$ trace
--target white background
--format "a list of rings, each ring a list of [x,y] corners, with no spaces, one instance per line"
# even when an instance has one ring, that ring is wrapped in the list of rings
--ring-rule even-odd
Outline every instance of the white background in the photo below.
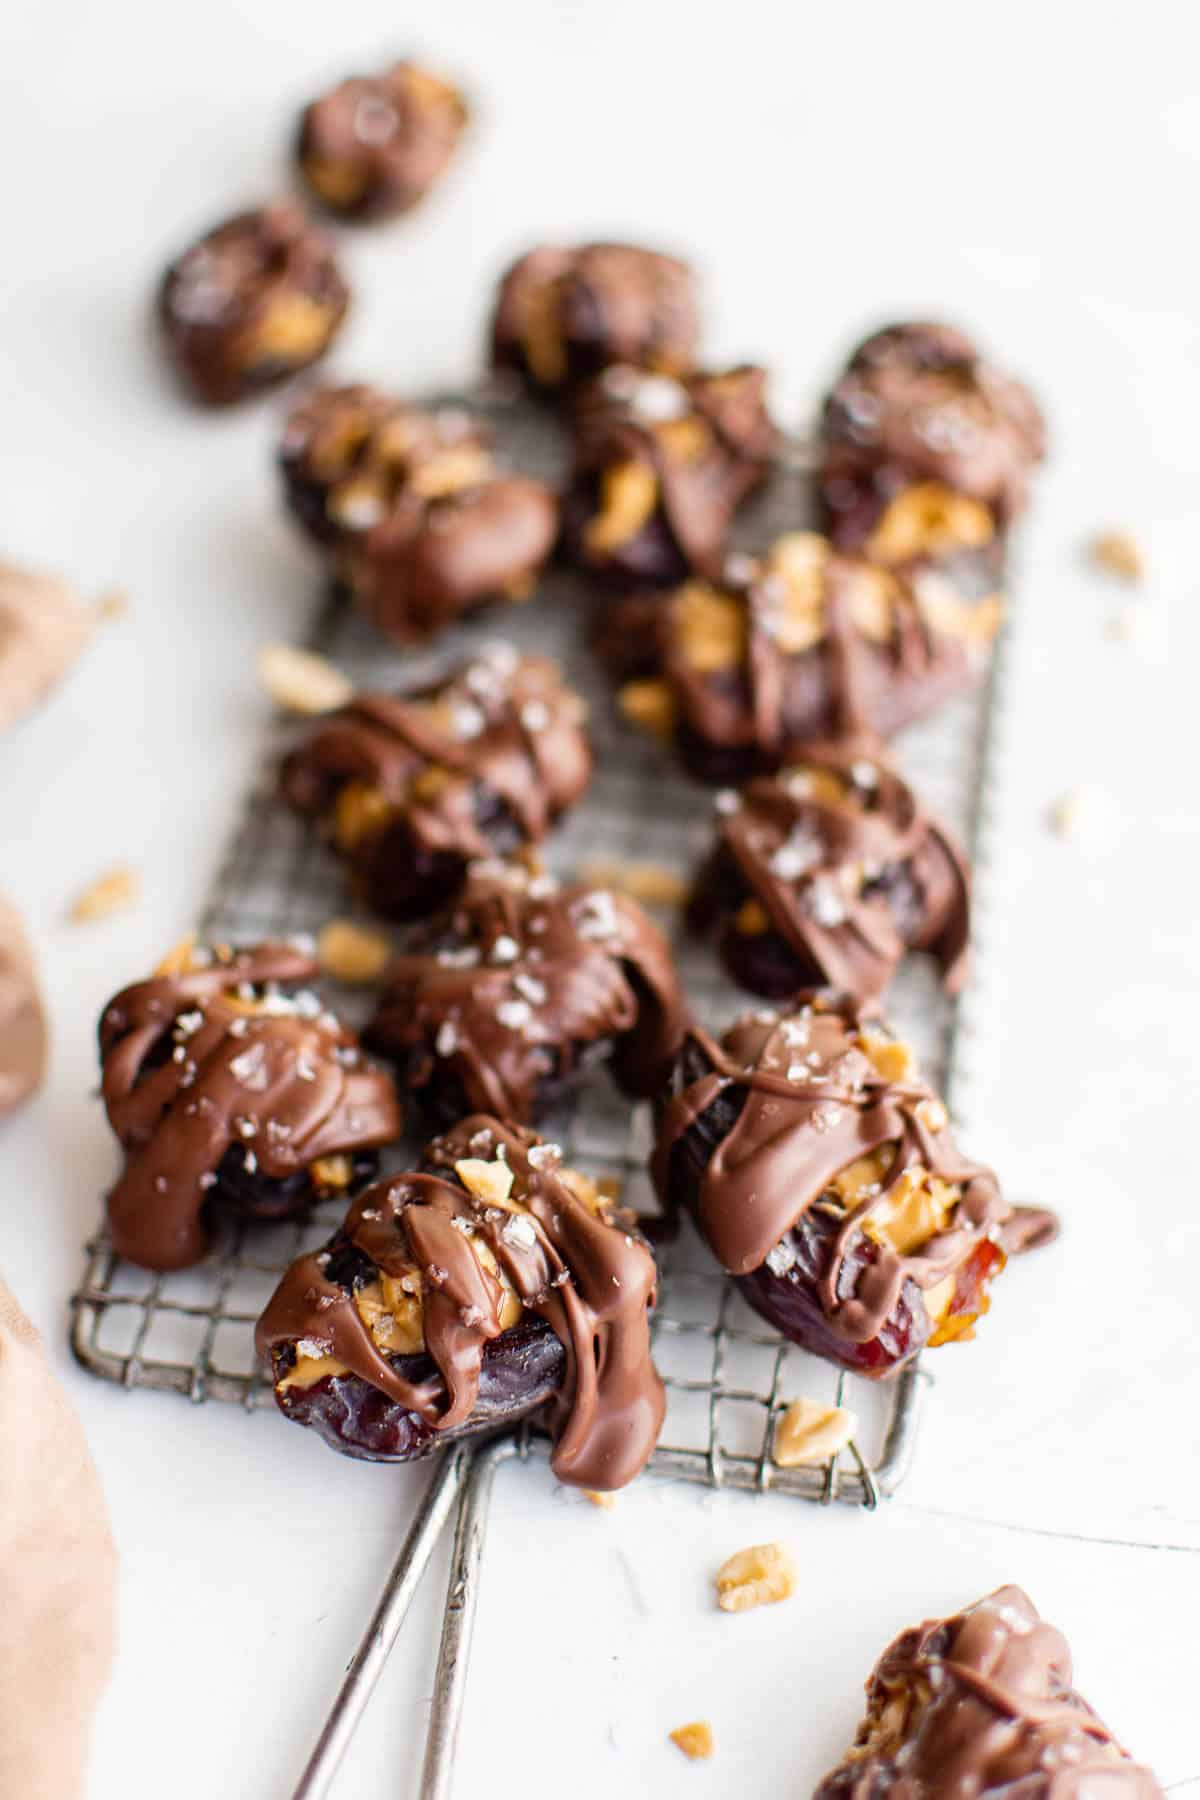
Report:
[[[90,1795],[269,1800],[287,1793],[395,1547],[421,1475],[352,1465],[273,1418],[100,1387],[67,1364],[65,1306],[114,1152],[94,1101],[93,1022],[103,1000],[186,928],[208,881],[266,716],[252,670],[255,645],[303,625],[313,598],[312,565],[279,516],[270,466],[277,403],[211,419],[187,411],[161,373],[145,314],[162,261],[197,229],[279,184],[295,109],[326,81],[417,45],[463,75],[478,103],[469,149],[424,214],[344,243],[359,299],[335,360],[343,371],[416,389],[473,372],[493,277],[511,254],[544,236],[640,235],[696,255],[707,278],[713,356],[760,355],[776,369],[782,413],[799,422],[851,342],[887,316],[932,311],[961,321],[1038,387],[1052,418],[1054,453],[1022,551],[1022,598],[971,1046],[970,1141],[1018,1194],[1062,1209],[1061,1246],[1007,1278],[975,1346],[943,1353],[916,1473],[884,1515],[868,1517],[641,1484],[607,1514],[555,1493],[543,1466],[504,1469],[497,1485],[460,1789],[515,1796],[541,1780],[577,1794],[803,1795],[849,1740],[867,1667],[895,1629],[1016,1579],[1072,1637],[1084,1690],[1164,1782],[1200,1787],[1195,1624],[1200,1606],[1200,1461],[1196,1420],[1198,867],[1196,673],[1200,652],[1200,256],[1200,76],[1183,6],[829,7],[473,0],[441,8],[338,0],[209,0],[194,9],[142,0],[7,0],[0,23],[0,553],[67,572],[89,593],[120,585],[134,600],[49,708],[0,744],[0,879],[32,918],[57,1029],[53,1075],[35,1107],[3,1128],[3,1266],[54,1347],[103,1469],[123,1558],[121,1657],[98,1731]],[[405,1795],[416,1783],[437,1605],[436,1577],[416,1609],[336,1792]],[[732,1548],[775,1537],[795,1546],[802,1582],[790,1604],[736,1619],[714,1612],[710,1574]],[[1150,559],[1142,640],[1115,641],[1105,629],[1126,596],[1081,561],[1080,540],[1113,523],[1136,531]],[[136,914],[85,930],[63,922],[72,892],[118,861],[138,866],[147,890]],[[1086,828],[1066,842],[1046,829],[1049,803],[1082,782],[1095,800]],[[698,1716],[714,1722],[717,1757],[688,1766],[664,1736]]]

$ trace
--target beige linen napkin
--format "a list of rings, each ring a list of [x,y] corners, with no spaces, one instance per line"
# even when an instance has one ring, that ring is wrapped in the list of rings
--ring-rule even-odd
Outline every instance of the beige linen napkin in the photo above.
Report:
[[[72,665],[91,636],[94,621],[92,611],[83,605],[68,584],[53,576],[38,574],[0,562],[0,733],[37,705]]]
[[[47,1043],[46,1027],[31,950],[21,917],[0,892],[0,1117],[17,1105],[40,1083],[44,1072]]]
[[[38,1335],[0,1279],[0,1795],[6,1800],[74,1800],[82,1791],[91,1721],[112,1665],[116,1557],[103,1496],[77,1417],[47,1361]]]

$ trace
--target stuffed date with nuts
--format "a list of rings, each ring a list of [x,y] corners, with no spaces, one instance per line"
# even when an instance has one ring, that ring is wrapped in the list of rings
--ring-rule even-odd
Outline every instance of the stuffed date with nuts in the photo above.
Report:
[[[328,1011],[310,985],[318,973],[314,956],[288,943],[265,943],[249,949],[201,948],[188,939],[149,978],[119,992],[103,1011],[99,1029],[103,1104],[125,1154],[124,1169],[106,1201],[111,1239],[117,1253],[151,1270],[186,1268],[204,1256],[218,1210],[244,1218],[277,1219],[303,1213],[319,1199],[346,1193],[375,1173],[378,1148],[397,1139],[403,1121],[390,1077],[364,1059],[355,1036]]]
[[[907,1800],[961,1800],[962,1795],[1028,1800],[1082,1800],[1085,1795],[1104,1795],[1106,1800],[1160,1800],[1163,1790],[1149,1768],[1136,1764],[1075,1688],[1070,1648],[1060,1632],[1045,1622],[1020,1587],[1006,1586],[947,1618],[930,1620],[901,1633],[881,1656],[866,1685],[866,1713],[846,1758],[817,1786],[815,1800],[870,1800],[903,1793]]]
[[[623,1486],[641,1470],[654,1447],[664,1411],[664,1391],[650,1358],[649,1317],[656,1293],[655,1261],[632,1221],[563,1161],[557,1147],[487,1115],[473,1115],[428,1145],[418,1170],[382,1181],[357,1196],[339,1233],[325,1249],[302,1257],[287,1271],[258,1324],[257,1344],[272,1376],[277,1403],[286,1416],[317,1431],[335,1450],[371,1461],[407,1461],[458,1439],[541,1414],[553,1439],[552,1467],[560,1480],[602,1490]]]
[[[402,644],[430,638],[459,618],[491,601],[514,603],[529,597],[558,535],[558,502],[544,483],[500,468],[493,455],[490,432],[480,420],[460,407],[418,408],[367,385],[315,388],[298,402],[286,422],[278,456],[288,507],[309,536],[327,549],[332,571],[360,610],[381,633]]]
[[[438,1122],[485,1110],[523,1124],[545,1115],[598,1059],[608,1061],[625,1092],[650,1098],[661,1090],[682,1039],[688,1013],[667,941],[648,915],[628,896],[585,884],[561,887],[552,878],[513,864],[478,871],[455,902],[419,932],[391,967],[379,1008],[364,1033],[370,1048],[396,1063],[399,1087],[418,1096]]]
[[[687,264],[656,251],[626,244],[596,243],[575,248],[541,246],[520,257],[500,282],[491,328],[491,361],[496,369],[518,372],[536,392],[552,395],[568,392],[616,362],[675,377],[691,368],[699,333],[695,278]]]
[[[825,402],[821,426],[818,492],[825,528],[838,548],[892,566],[941,561],[994,576],[1002,563],[1005,535],[1026,506],[1031,475],[1045,454],[1045,427],[1035,399],[1021,382],[989,365],[966,334],[946,325],[910,321],[880,330],[858,347]]]
[[[159,287],[158,314],[168,354],[194,399],[209,405],[225,405],[284,381],[318,360],[327,350],[348,312],[349,292],[327,238],[291,201],[280,201],[261,209],[238,214],[209,231],[170,264]]]
[[[313,101],[302,114],[295,153],[301,177],[314,196],[330,211],[347,220],[378,219],[404,213],[417,205],[437,182],[454,155],[468,116],[464,98],[451,83],[414,62],[401,60],[376,75],[350,77]]]
[[[951,1136],[945,1107],[921,1077],[907,1048],[845,997],[814,992],[800,997],[792,1011],[747,1013],[717,1041],[697,1029],[686,1039],[660,1120],[654,1162],[655,1181],[665,1207],[689,1211],[711,1250],[753,1307],[787,1338],[841,1366],[874,1378],[893,1374],[924,1347],[966,1338],[990,1304],[989,1289],[1011,1253],[1047,1241],[1056,1230],[1052,1215],[1009,1206],[991,1171],[962,1157]]]
[[[564,537],[570,555],[588,572],[626,583],[676,584],[692,572],[720,573],[725,543],[738,506],[767,477],[776,437],[765,403],[766,372],[752,365],[672,379],[620,363],[611,367],[580,393],[574,418],[575,446],[573,474],[564,507]]]
[[[775,776],[759,776],[740,791],[724,790],[716,797],[716,842],[694,886],[688,917],[695,930],[717,932],[721,957],[735,981],[770,999],[783,999],[805,988],[828,985],[865,1002],[884,994],[908,950],[928,951],[937,959],[948,991],[957,991],[967,972],[969,880],[965,858],[947,829],[922,807],[913,791],[875,745],[851,742],[812,746]]]
[[[361,692],[344,707],[323,717],[283,760],[278,791],[284,803],[319,828],[348,868],[355,888],[371,909],[388,918],[412,920],[434,912],[458,893],[473,860],[509,856],[542,840],[554,820],[582,795],[591,777],[591,759],[583,703],[548,659],[520,656],[508,645],[496,644],[448,675],[403,695]]]

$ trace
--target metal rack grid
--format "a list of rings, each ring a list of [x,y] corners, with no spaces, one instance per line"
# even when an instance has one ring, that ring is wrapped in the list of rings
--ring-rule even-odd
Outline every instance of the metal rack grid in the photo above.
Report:
[[[926,1375],[918,1365],[882,1387],[842,1373],[784,1341],[753,1314],[687,1227],[660,1255],[661,1289],[653,1327],[655,1355],[668,1392],[668,1417],[650,1468],[674,1478],[871,1505],[901,1482],[913,1450]],[[326,602],[310,640],[364,685],[396,685],[497,636],[559,658],[590,702],[598,770],[588,795],[545,848],[549,867],[566,875],[602,861],[688,871],[711,836],[711,793],[685,778],[664,749],[619,725],[608,688],[582,644],[589,592],[570,572],[555,572],[533,602],[457,630],[430,656],[407,656],[386,647],[340,604]],[[330,1202],[301,1222],[226,1226],[202,1266],[155,1277],[116,1258],[102,1230],[88,1247],[86,1272],[74,1300],[71,1347],[80,1363],[103,1380],[258,1408],[272,1404],[271,1387],[254,1359],[253,1325],[280,1274],[297,1254],[330,1236],[342,1210]],[[277,730],[199,921],[203,937],[239,941],[315,931],[329,918],[354,912],[335,859],[273,799],[272,774],[283,731]],[[920,793],[976,848],[997,674],[902,740],[901,759]],[[618,1178],[625,1203],[652,1210],[644,1161],[650,1138],[646,1109],[630,1108],[599,1073],[543,1129],[588,1173]],[[780,1469],[770,1454],[774,1424],[789,1399],[799,1393],[852,1405],[860,1427],[848,1451],[822,1469]],[[889,1013],[938,1085],[952,1082],[958,1007],[943,997],[929,967],[913,963],[894,989]],[[717,1028],[752,1001],[724,978],[710,947],[687,936],[677,913],[659,919],[672,938],[684,983],[702,1020]],[[803,447],[795,444],[739,535],[751,545],[804,521]],[[489,402],[502,448],[523,466],[553,473],[557,446],[545,421],[503,401]],[[362,992],[330,989],[331,1003],[355,1023],[366,1007]],[[408,1145],[388,1160],[403,1167]]]

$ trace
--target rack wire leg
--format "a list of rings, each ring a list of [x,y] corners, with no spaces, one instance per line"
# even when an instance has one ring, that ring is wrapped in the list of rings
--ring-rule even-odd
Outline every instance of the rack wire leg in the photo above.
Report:
[[[444,1453],[430,1482],[368,1626],[350,1664],[333,1706],[293,1795],[293,1800],[324,1800],[394,1644],[416,1590],[470,1468],[470,1454],[461,1448]]]
[[[487,1511],[496,1468],[518,1451],[512,1439],[504,1439],[475,1452],[461,1492],[419,1800],[449,1800],[478,1598],[482,1557],[487,1527]]]

